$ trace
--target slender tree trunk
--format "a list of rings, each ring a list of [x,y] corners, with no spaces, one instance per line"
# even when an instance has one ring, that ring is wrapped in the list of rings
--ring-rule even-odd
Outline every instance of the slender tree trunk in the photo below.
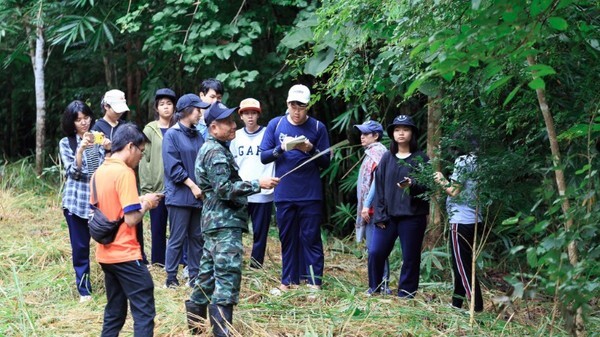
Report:
[[[45,96],[45,79],[44,68],[45,60],[44,56],[45,50],[45,44],[42,17],[42,8],[40,7],[35,28],[35,42],[32,38],[29,43],[30,51],[30,56],[33,68],[35,85],[36,105],[36,154],[35,158],[36,166],[36,173],[41,176],[43,165],[43,153],[45,138],[45,121],[46,117]],[[31,30],[27,24],[27,36],[31,36]]]
[[[546,98],[545,91],[543,88],[538,88],[536,92],[539,104],[544,120],[549,139],[555,175],[555,179],[559,194],[563,199],[561,206],[565,219],[565,230],[570,230],[575,222],[569,214],[570,207],[570,203],[566,195],[566,184],[563,170],[562,169],[560,152],[556,132],[554,125],[553,117],[549,109]],[[581,307],[576,311],[574,334],[578,336],[584,336],[585,330]],[[567,249],[568,257],[571,265],[575,266],[578,261],[578,257],[576,241],[574,240],[569,243]],[[533,56],[527,56],[528,65],[532,66],[537,64]],[[534,72],[533,77],[537,77]]]
[[[441,133],[440,124],[442,114],[440,101],[441,97],[439,95],[434,97],[428,97],[428,109],[427,142],[427,153],[433,164],[433,171],[441,171],[441,165],[438,160],[434,160],[437,156],[437,151],[439,150]],[[435,247],[437,242],[443,235],[442,215],[439,201],[439,196],[435,197],[430,204],[429,230],[424,241],[424,248],[429,249]]]

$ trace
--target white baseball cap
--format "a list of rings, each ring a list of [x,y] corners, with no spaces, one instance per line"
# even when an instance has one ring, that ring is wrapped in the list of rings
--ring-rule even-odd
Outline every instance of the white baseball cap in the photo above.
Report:
[[[107,91],[104,96],[103,100],[104,104],[108,104],[115,112],[120,114],[130,110],[127,105],[124,92],[116,89],[112,89],[114,90]]]
[[[308,104],[310,100],[310,92],[309,88],[304,85],[299,84],[292,86],[289,90],[287,100],[288,104],[290,102],[296,101],[304,104]]]

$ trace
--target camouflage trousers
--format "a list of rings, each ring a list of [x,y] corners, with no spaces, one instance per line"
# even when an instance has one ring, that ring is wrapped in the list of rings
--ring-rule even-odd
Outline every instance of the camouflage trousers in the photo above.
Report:
[[[218,230],[209,232],[203,234],[205,240],[202,257],[200,263],[199,273],[194,285],[190,299],[194,302],[200,305],[205,305],[210,303],[220,305],[236,305],[239,301],[239,296],[242,272],[241,272],[243,257],[242,228],[223,228]]]

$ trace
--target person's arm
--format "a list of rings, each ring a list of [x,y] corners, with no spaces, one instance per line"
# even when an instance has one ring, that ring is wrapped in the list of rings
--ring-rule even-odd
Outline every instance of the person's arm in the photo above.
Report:
[[[440,171],[434,173],[434,180],[442,187],[446,194],[452,197],[456,197],[461,191],[461,185],[454,181],[448,181]]]
[[[184,168],[179,148],[176,137],[173,137],[168,131],[163,141],[162,147],[163,161],[165,176],[175,183],[175,184],[184,183],[189,177],[187,170]]]
[[[276,126],[280,119],[274,119],[269,122],[266,128],[260,147],[261,152],[260,155],[261,161],[264,165],[275,161],[284,154],[284,150],[281,145],[277,141],[274,133],[275,133]],[[281,118],[286,118],[284,117],[278,117]]]
[[[157,207],[162,197],[163,196],[155,193],[151,193],[143,195],[139,199],[141,208],[124,213],[124,220],[126,224],[130,227],[134,227],[141,222],[146,212],[147,211],[156,207]]]
[[[321,122],[317,121],[319,129],[318,130],[318,136],[317,141],[313,148],[308,151],[311,156],[323,151],[327,150],[330,146],[329,136],[325,127]],[[317,164],[320,168],[325,169],[329,167],[331,160],[331,154],[326,154],[321,156],[315,160]]]
[[[385,199],[385,188],[386,180],[385,178],[387,162],[387,158],[389,151],[383,157],[375,171],[375,179],[374,177],[375,185],[374,210],[374,217],[373,221],[377,226],[384,227],[389,219],[386,206]]]
[[[74,154],[69,143],[68,137],[65,137],[60,141],[59,146],[59,151],[61,156],[61,160],[63,164],[65,169],[66,175],[78,181],[81,177],[81,171],[83,164],[83,152],[89,144],[87,137],[84,137],[79,143]]]
[[[215,197],[220,200],[233,200],[238,197],[245,196],[260,192],[261,188],[259,180],[231,182],[231,167],[226,156],[217,150],[213,150],[206,154],[205,161],[210,168],[207,172],[207,177],[215,194]]]
[[[361,211],[361,217],[366,221],[364,222],[369,222],[370,218],[369,211],[373,202],[375,194],[375,178],[374,178],[370,186],[369,192],[368,192],[363,201],[363,207]]]

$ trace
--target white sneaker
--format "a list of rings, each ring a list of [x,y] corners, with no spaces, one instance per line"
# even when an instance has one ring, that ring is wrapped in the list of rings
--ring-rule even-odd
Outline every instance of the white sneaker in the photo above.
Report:
[[[80,303],[84,303],[92,300],[92,296],[90,295],[83,295],[81,296],[80,297],[79,303],[80,301]]]

